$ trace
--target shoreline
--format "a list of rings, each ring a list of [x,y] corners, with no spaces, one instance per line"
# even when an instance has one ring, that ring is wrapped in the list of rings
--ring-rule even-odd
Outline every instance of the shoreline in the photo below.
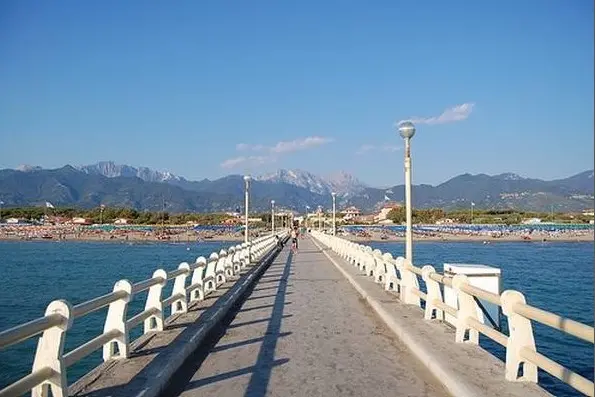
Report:
[[[413,237],[414,243],[433,242],[460,243],[468,243],[470,242],[481,243],[485,242],[489,244],[503,242],[501,243],[512,242],[532,243],[555,242],[595,242],[594,236],[579,236],[571,237],[567,236],[559,237],[555,237],[535,238],[527,240],[519,236],[507,236],[498,238],[494,238],[490,236],[443,236],[441,237],[438,236],[434,237]],[[405,237],[393,237],[386,239],[377,237],[338,236],[344,238],[352,242],[362,243],[363,242],[388,243],[405,243]]]
[[[68,235],[50,239],[38,237],[29,238],[21,236],[0,236],[0,241],[25,242],[91,242],[114,243],[152,243],[199,244],[207,242],[234,242],[241,243],[245,240],[243,235],[237,235],[225,234],[206,237],[200,237],[188,238],[182,235],[172,235],[170,239],[163,239],[153,235],[147,236],[130,235],[126,236],[112,236],[107,235],[88,235],[79,237]],[[453,243],[482,243],[486,244],[504,242],[542,243],[547,242],[595,242],[595,235],[557,236],[537,236],[528,240],[520,236],[504,236],[500,237],[484,236],[449,235],[441,236],[414,236],[412,240],[416,243],[432,242]],[[405,237],[392,236],[383,239],[379,236],[372,236],[338,235],[347,240],[358,243],[405,243]]]

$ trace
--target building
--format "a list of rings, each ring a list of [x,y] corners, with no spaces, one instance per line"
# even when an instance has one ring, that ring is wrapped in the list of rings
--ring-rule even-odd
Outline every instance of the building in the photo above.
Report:
[[[453,224],[454,222],[454,220],[450,218],[445,218],[443,219],[438,220],[434,223],[437,225],[448,224]]]
[[[76,225],[89,225],[92,223],[88,219],[80,217],[76,217],[72,218],[72,223]]]
[[[401,208],[402,206],[401,204],[393,202],[386,202],[388,203],[384,204],[379,213],[374,217],[374,221],[377,222],[381,222],[387,219],[389,214],[391,210]]]
[[[357,217],[353,219],[354,223],[359,224],[370,224],[374,222],[375,218],[376,217],[372,214],[370,215],[360,215]]]
[[[591,216],[591,217],[595,216],[595,210],[591,209],[584,209],[582,213],[583,216]]]
[[[539,218],[531,218],[522,221],[522,224],[526,224],[530,225],[533,224],[537,224],[541,223],[541,219]]]
[[[128,224],[128,220],[125,218],[119,218],[114,221],[114,225],[126,225]]]
[[[242,224],[243,222],[242,220],[236,217],[232,217],[234,218],[228,218],[222,221],[222,224],[227,225],[235,225]]]
[[[359,209],[354,206],[351,206],[342,211],[345,215],[343,216],[343,220],[346,221],[350,221],[361,215],[361,213]]]

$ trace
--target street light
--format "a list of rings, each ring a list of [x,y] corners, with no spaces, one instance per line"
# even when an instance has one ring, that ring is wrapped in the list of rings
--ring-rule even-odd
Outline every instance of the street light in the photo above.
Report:
[[[275,200],[271,200],[271,212],[272,216],[271,221],[272,235],[276,234],[275,233]]]
[[[249,186],[251,178],[249,175],[245,175],[247,176],[244,176],[245,186],[245,235],[244,242],[248,244],[248,232],[249,210]]]
[[[318,206],[318,229],[320,232],[322,228],[321,224],[321,220],[322,208],[321,206]]]
[[[474,222],[474,211],[473,213],[475,204],[474,202],[471,202],[471,224],[475,223]]]
[[[103,224],[103,214],[105,207],[105,205],[101,204],[100,207],[100,224]]]
[[[408,121],[398,124],[398,132],[405,141],[405,157],[404,161],[405,173],[405,188],[406,210],[406,257],[413,265],[412,250],[413,241],[412,236],[412,219],[411,184],[411,166],[410,143],[411,138],[414,136],[416,130],[414,124]]]
[[[333,215],[332,220],[333,230],[332,234],[335,235],[336,235],[336,194],[337,193],[333,192],[330,194],[332,195],[333,207]]]

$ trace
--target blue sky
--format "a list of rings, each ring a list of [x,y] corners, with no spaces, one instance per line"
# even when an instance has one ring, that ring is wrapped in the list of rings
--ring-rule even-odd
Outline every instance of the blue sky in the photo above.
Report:
[[[85,164],[105,160],[165,170],[193,179],[218,177],[231,173],[264,173],[280,168],[302,168],[322,175],[345,170],[373,186],[403,183],[402,140],[393,129],[396,120],[417,119],[417,133],[412,142],[414,183],[439,183],[462,172],[494,174],[508,172],[548,179],[568,176],[593,167],[593,2],[578,0],[467,1],[269,1],[40,1],[0,1],[0,169],[26,164],[50,167]]]

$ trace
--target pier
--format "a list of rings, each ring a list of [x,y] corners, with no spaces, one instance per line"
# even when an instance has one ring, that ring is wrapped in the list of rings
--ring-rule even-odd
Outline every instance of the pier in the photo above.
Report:
[[[529,305],[519,291],[505,291],[497,295],[470,285],[463,275],[440,274],[431,266],[416,267],[405,259],[316,230],[299,240],[297,253],[292,253],[288,244],[282,249],[272,234],[180,265],[174,270],[156,269],[152,278],[134,283],[120,279],[109,294],[75,305],[65,301],[52,301],[43,317],[0,333],[0,349],[40,335],[32,373],[0,391],[0,396],[18,396],[31,390],[34,396],[67,396],[196,396],[217,395],[270,396],[304,395],[517,396],[549,396],[537,383],[537,367],[547,371],[585,395],[593,395],[593,383],[541,354],[534,344],[532,322],[539,322],[593,344],[594,328]],[[63,351],[69,328],[77,326],[77,319],[100,308],[108,308],[103,331],[97,330],[98,337],[69,352]],[[476,297],[501,306],[509,328],[498,330],[489,327],[477,317]],[[100,348],[105,362],[69,386],[66,381],[67,367]],[[507,348],[504,363],[477,345],[480,333]],[[127,304],[143,290],[148,290],[144,311],[133,315],[127,314]],[[443,298],[445,286],[456,290],[458,307],[448,306]],[[142,337],[130,341],[130,329],[143,325]],[[171,295],[163,296],[163,289],[170,280],[173,284]],[[454,326],[445,323],[445,312],[455,318]],[[282,241],[287,239],[287,230],[278,233]]]

